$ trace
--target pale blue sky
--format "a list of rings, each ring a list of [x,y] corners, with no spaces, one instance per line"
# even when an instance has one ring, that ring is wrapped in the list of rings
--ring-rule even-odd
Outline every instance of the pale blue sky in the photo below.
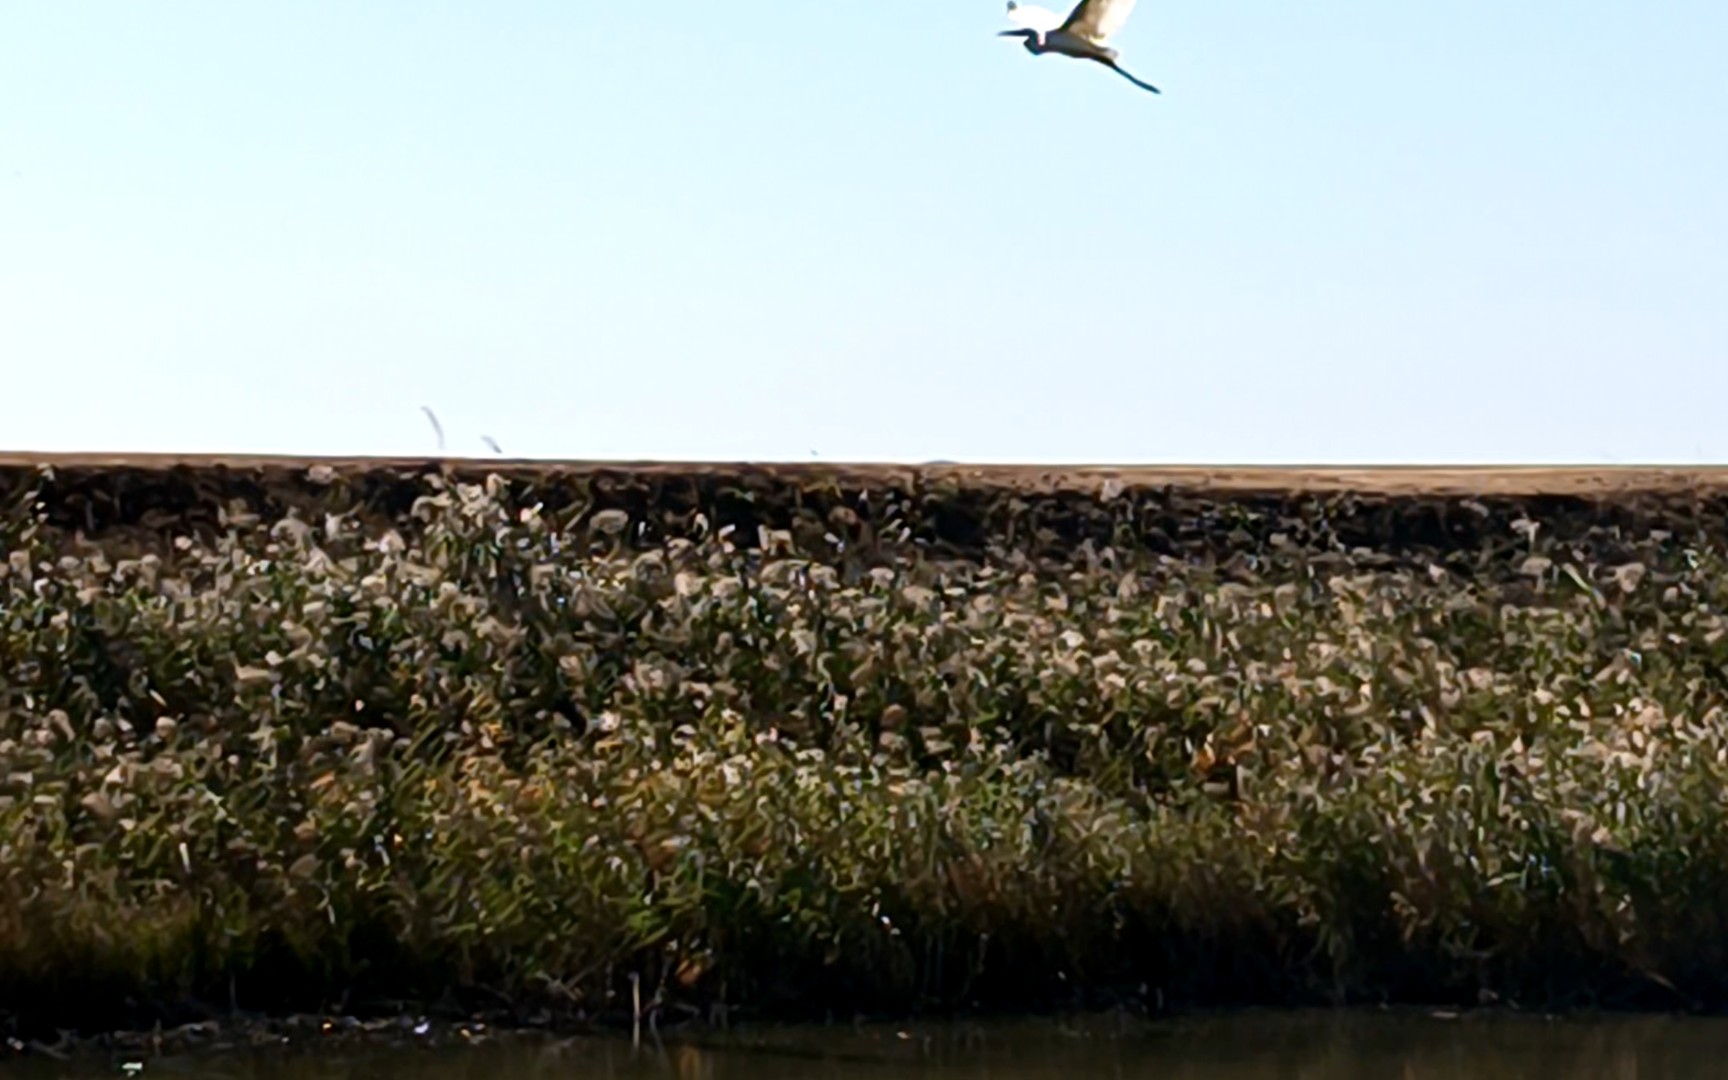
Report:
[[[8,6],[0,30],[0,448],[430,454],[437,446],[419,406],[439,412],[453,453],[485,454],[484,433],[515,457],[1180,462],[1728,461],[1728,5],[1719,0],[1425,3],[1143,0],[1118,41],[1126,67],[1165,90],[1155,98],[1090,63],[1030,55],[992,34],[1007,25],[999,0],[561,2],[58,0]]]

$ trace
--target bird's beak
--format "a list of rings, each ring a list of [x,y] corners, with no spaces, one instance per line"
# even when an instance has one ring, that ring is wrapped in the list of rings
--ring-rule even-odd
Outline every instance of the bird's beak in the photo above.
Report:
[[[996,36],[1007,37],[1030,38],[1034,35],[1034,31],[1022,29],[1017,30],[1006,30],[998,32]]]

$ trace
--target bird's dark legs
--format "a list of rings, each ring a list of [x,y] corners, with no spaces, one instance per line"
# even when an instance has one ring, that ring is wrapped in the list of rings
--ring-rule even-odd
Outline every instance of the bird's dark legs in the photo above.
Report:
[[[1104,64],[1135,85],[1152,93],[1161,94],[1160,90],[1155,86],[1139,79],[1122,68],[1112,60],[1100,60],[1099,62]]]

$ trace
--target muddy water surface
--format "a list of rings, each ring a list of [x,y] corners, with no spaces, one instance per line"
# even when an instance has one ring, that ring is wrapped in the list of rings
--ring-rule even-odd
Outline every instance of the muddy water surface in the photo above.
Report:
[[[1532,1017],[1303,1013],[1262,1013],[1147,1023],[1102,1018],[1014,1023],[779,1029],[679,1040],[665,1040],[512,1038],[466,1046],[372,1045],[360,1048],[206,1052],[163,1056],[87,1055],[71,1060],[19,1060],[0,1065],[3,1080],[125,1076],[223,1080],[823,1080],[1387,1080],[1633,1080],[1728,1076],[1728,1020],[1633,1017],[1546,1019]]]

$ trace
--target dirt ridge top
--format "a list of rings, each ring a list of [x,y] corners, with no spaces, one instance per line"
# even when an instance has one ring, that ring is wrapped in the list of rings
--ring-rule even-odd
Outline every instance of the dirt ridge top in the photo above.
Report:
[[[1603,466],[1497,465],[1451,466],[1395,465],[1074,465],[927,463],[630,461],[436,457],[342,457],[246,455],[0,452],[0,474],[18,475],[46,468],[66,473],[108,472],[250,474],[257,477],[298,478],[316,469],[332,478],[376,473],[434,473],[477,479],[494,474],[516,481],[564,480],[582,477],[757,477],[796,484],[835,482],[868,486],[955,484],[977,488],[1037,492],[1077,492],[1174,489],[1196,493],[1285,495],[1307,493],[1349,493],[1394,496],[1612,497],[1619,495],[1728,494],[1728,466],[1626,465]]]

